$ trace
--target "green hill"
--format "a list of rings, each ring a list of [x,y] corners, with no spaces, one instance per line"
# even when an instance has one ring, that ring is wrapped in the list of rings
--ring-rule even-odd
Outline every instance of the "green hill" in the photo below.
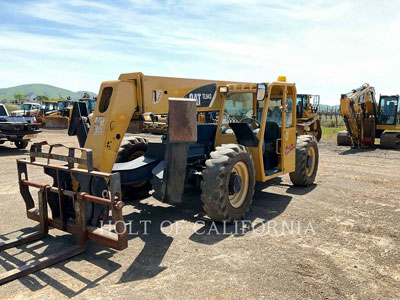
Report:
[[[69,96],[72,99],[78,99],[83,95],[84,91],[74,92],[66,89],[60,88],[54,86],[43,84],[24,84],[26,85],[21,85],[13,87],[5,88],[0,88],[0,100],[11,100],[14,98],[14,94],[21,94],[37,96],[40,95],[44,95],[50,98],[57,98],[61,97],[65,98]],[[88,92],[90,96],[97,96],[97,94],[90,92]]]

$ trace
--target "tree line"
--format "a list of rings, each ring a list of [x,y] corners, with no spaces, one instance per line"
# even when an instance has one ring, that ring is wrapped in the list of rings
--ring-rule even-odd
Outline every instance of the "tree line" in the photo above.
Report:
[[[25,102],[27,98],[27,95],[23,94],[14,94],[13,97],[14,98],[10,101],[9,102],[13,104],[21,104]],[[34,98],[33,99],[33,100],[38,102],[50,100],[60,100],[57,98],[50,98],[44,95],[39,95]]]

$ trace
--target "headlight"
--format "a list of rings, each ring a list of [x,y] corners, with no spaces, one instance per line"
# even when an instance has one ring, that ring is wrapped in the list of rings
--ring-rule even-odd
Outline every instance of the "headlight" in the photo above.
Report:
[[[222,93],[227,93],[228,91],[228,86],[220,86],[219,88],[219,92]]]

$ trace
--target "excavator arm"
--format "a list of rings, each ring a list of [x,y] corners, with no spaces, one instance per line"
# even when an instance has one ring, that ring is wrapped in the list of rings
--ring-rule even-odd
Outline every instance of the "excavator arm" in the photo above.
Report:
[[[367,83],[359,87],[346,94],[341,94],[340,106],[340,110],[343,116],[347,131],[351,139],[351,143],[353,147],[359,148],[373,145],[375,137],[376,117],[377,108],[376,110],[375,89]]]

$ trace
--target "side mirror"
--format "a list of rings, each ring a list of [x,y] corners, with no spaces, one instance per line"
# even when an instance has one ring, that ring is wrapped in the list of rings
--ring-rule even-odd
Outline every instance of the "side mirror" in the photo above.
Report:
[[[261,101],[265,99],[266,95],[266,84],[258,84],[257,86],[257,90],[256,97],[257,101]]]

